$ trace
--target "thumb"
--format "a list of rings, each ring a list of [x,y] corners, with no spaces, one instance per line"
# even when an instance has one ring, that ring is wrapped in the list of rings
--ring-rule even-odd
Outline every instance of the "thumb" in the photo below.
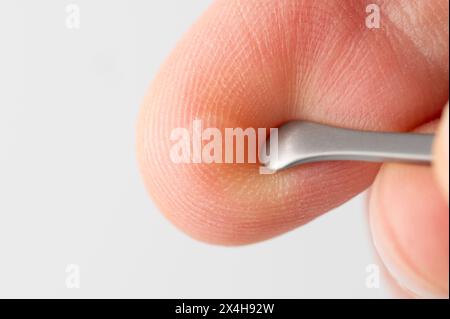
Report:
[[[448,102],[444,111],[437,134],[433,149],[433,155],[434,161],[433,170],[446,199],[448,204],[449,196],[449,107]]]
[[[448,121],[443,118],[442,123],[447,122],[447,145],[446,166],[440,167],[440,161],[444,156],[436,156],[439,160],[434,161],[433,169],[427,166],[398,164],[384,164],[373,185],[370,201],[370,225],[375,246],[381,259],[396,283],[413,296],[429,298],[443,297],[448,298],[449,254],[448,202],[444,198],[441,189],[436,181],[435,174],[442,180],[446,177],[447,181],[447,197],[448,199]],[[438,130],[435,149],[444,150],[439,144],[442,130]],[[432,129],[432,123],[419,129],[424,132]],[[444,167],[447,173],[443,173]]]

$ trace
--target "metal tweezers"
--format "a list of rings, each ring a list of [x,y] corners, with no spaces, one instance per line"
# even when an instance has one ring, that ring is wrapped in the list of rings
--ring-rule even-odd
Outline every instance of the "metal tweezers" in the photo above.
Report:
[[[306,163],[334,160],[354,160],[359,161],[382,162],[392,161],[419,164],[430,164],[432,157],[432,145],[435,134],[399,133],[377,132],[362,131],[335,127],[304,121],[291,121],[281,126],[278,130],[278,138],[277,157],[270,154],[269,159],[264,166],[271,171],[277,171],[301,164]],[[270,136],[266,142],[267,149],[269,147]]]

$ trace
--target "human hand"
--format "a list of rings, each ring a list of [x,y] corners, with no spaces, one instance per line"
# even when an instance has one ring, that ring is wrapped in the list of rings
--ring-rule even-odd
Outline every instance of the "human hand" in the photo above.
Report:
[[[376,179],[370,195],[370,223],[375,245],[379,255],[395,281],[411,295],[421,297],[442,297],[448,295],[448,276],[449,272],[448,263],[449,236],[448,227],[448,171],[449,167],[448,146],[448,108],[440,123],[437,137],[435,141],[433,159],[433,167],[419,166],[400,164],[384,164]]]
[[[257,164],[174,164],[170,158],[170,132],[177,127],[190,127],[194,119],[201,118],[204,127],[270,128],[293,119],[301,119],[356,129],[388,131],[407,131],[432,125],[428,123],[438,118],[448,98],[448,1],[379,1],[381,12],[381,29],[369,29],[364,25],[366,1],[234,0],[219,0],[214,3],[185,36],[163,66],[151,87],[143,105],[138,131],[138,153],[144,180],[153,199],[168,218],[193,237],[213,243],[230,245],[250,243],[270,238],[300,226],[346,201],[370,186],[376,178],[370,201],[370,222],[378,253],[397,282],[412,293],[421,296],[448,296],[449,253],[448,212],[448,122],[436,145],[435,179],[431,168],[388,163],[380,170],[379,164],[348,162],[329,162],[301,166],[271,175],[259,175]],[[447,187],[446,199],[441,189]]]

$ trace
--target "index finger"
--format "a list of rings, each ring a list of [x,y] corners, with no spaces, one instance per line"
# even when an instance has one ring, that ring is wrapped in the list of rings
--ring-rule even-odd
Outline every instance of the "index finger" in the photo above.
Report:
[[[169,137],[175,127],[191,128],[194,119],[200,119],[204,128],[213,127],[222,131],[226,128],[271,128],[291,119],[304,119],[345,127],[372,130],[409,130],[437,116],[448,95],[448,12],[448,1],[393,1],[379,3],[382,16],[381,29],[370,29],[364,24],[367,17],[365,1],[320,1],[279,0],[253,1],[221,0],[214,3],[185,36],[163,66],[151,87],[143,105],[138,128],[138,157],[146,186],[162,212],[179,227],[195,238],[222,244],[241,244],[266,239],[300,226],[356,195],[371,184],[378,169],[377,164],[331,162],[299,167],[272,175],[259,175],[257,164],[175,164],[169,155],[172,144]]]

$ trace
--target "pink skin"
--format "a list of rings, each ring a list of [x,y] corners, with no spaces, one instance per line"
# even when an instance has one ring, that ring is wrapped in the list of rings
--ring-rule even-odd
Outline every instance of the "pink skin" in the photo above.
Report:
[[[444,297],[448,295],[449,269],[448,263],[449,255],[449,224],[448,203],[445,198],[445,190],[441,188],[438,182],[443,173],[437,164],[433,167],[393,164],[384,164],[378,175],[372,189],[370,201],[370,221],[373,238],[380,256],[396,283],[406,290],[410,295],[418,297]],[[421,128],[420,131],[433,131],[436,125],[432,124]],[[444,160],[440,154],[435,154],[435,163]],[[436,141],[440,140],[445,133],[440,129]]]
[[[190,127],[194,119],[201,119],[204,127],[255,127],[276,127],[288,120],[303,119],[352,128],[376,130],[405,131],[437,118],[448,98],[448,1],[379,1],[382,14],[382,29],[370,30],[364,26],[366,1],[254,0],[219,0],[212,5],[184,37],[163,66],[151,86],[143,105],[138,127],[138,156],[143,177],[150,194],[161,210],[174,224],[195,238],[213,243],[229,245],[245,244],[267,239],[298,227],[346,201],[371,185],[379,169],[377,164],[337,162],[306,165],[273,175],[259,175],[257,164],[174,164],[169,156],[171,130],[177,127]],[[433,260],[445,260],[437,265],[413,265],[421,273],[435,272],[423,280],[430,284],[425,289],[441,295],[448,293],[448,208],[425,198],[417,208],[423,212],[433,209],[429,222],[440,229],[430,234],[418,231],[419,235],[437,238],[424,240],[421,249],[433,250]],[[417,254],[407,262],[421,263],[426,256],[417,251],[415,246],[402,242],[409,234],[401,228],[424,220],[405,215],[406,220],[393,222],[386,216],[393,215],[391,207],[402,217],[397,200],[405,201],[400,190],[397,197],[379,190],[376,199],[372,199],[371,219],[378,229],[390,230],[386,238],[396,238],[396,248],[392,248],[388,240],[377,243],[377,248],[395,255]],[[415,171],[405,177],[411,190],[428,178],[423,168],[408,168]],[[433,186],[425,193],[438,199],[441,193]],[[441,219],[433,220],[447,208],[447,228]],[[441,284],[447,273],[447,288]],[[395,180],[386,182],[396,188]]]
[[[437,136],[434,145],[434,169],[435,177],[440,186],[448,205],[449,199],[449,107],[448,102],[443,114],[442,119],[438,129]]]

